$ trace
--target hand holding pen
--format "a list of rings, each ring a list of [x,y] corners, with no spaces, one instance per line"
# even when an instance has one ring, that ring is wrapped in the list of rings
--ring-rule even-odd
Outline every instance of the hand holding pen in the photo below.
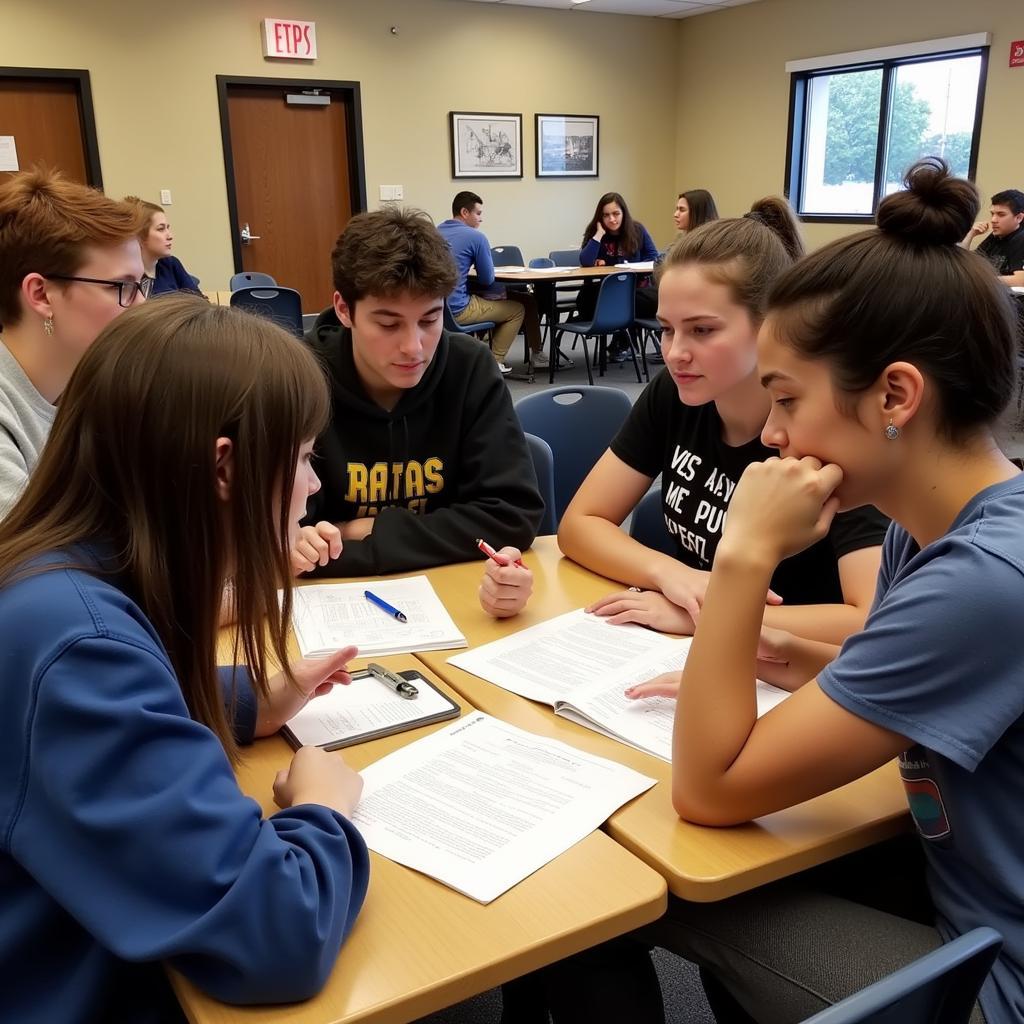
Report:
[[[479,600],[484,611],[496,618],[511,617],[523,609],[529,600],[533,586],[533,572],[522,562],[522,553],[514,547],[505,547],[497,551],[481,540],[476,543],[480,550],[489,557],[478,592]]]

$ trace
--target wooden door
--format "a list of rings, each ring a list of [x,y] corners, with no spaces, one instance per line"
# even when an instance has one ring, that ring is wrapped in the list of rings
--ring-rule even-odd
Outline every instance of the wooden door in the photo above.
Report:
[[[19,165],[24,170],[38,164],[61,171],[71,179],[87,184],[100,184],[92,179],[87,159],[83,111],[78,79],[74,78],[9,77],[5,75],[0,78],[0,136],[14,136]],[[9,179],[11,172],[0,172],[0,180]]]
[[[237,218],[233,228],[238,239],[246,224],[254,240],[240,247],[242,270],[269,273],[279,284],[296,289],[302,297],[303,312],[317,312],[331,304],[333,292],[330,255],[337,238],[353,214],[352,187],[356,169],[350,166],[350,123],[344,97],[333,96],[327,106],[295,105],[287,103],[283,86],[227,86],[227,107]]]

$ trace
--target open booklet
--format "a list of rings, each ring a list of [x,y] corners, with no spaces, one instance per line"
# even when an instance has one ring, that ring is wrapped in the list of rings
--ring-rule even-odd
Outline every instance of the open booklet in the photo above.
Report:
[[[617,808],[654,785],[655,781],[624,766],[525,731],[479,712],[471,712],[455,723],[398,750],[363,769],[363,796],[352,818],[372,851],[434,878],[481,903],[489,903],[598,828]]]
[[[371,582],[297,586],[293,592],[292,625],[302,657],[323,657],[350,644],[358,646],[360,656],[369,656],[466,647],[466,639],[456,626],[425,575]],[[407,621],[401,622],[365,597],[366,590],[404,614]]]
[[[656,696],[632,701],[624,696],[625,688],[669,671],[682,671],[690,646],[691,638],[672,638],[635,625],[616,625],[578,609],[491,643],[449,658],[449,663],[516,694],[551,705],[556,714],[669,761],[676,701]],[[764,714],[790,694],[758,680],[757,685],[758,715]]]

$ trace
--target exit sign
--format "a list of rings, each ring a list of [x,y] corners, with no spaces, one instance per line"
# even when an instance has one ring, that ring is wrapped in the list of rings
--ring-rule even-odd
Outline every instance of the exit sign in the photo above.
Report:
[[[317,50],[315,22],[287,20],[268,18],[263,20],[263,55],[268,58],[281,59],[317,59]]]

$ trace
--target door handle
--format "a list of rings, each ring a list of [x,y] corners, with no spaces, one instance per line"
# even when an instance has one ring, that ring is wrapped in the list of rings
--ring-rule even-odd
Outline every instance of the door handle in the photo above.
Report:
[[[245,223],[242,228],[240,233],[241,243],[244,245],[248,245],[251,241],[258,240],[262,237],[261,236],[251,235],[249,224]]]

